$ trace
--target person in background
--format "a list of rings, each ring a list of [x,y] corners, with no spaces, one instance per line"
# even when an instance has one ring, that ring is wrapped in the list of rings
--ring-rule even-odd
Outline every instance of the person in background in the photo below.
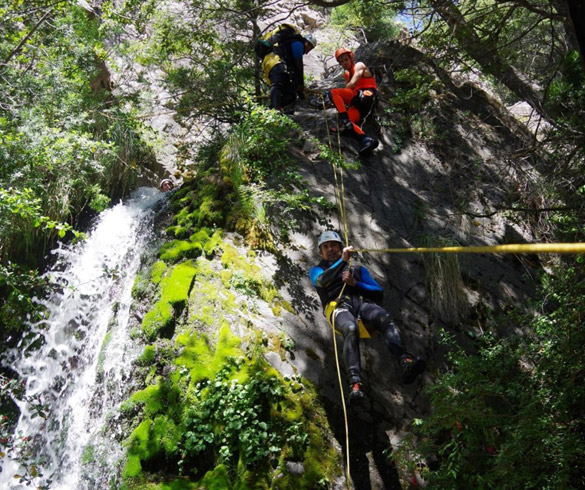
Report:
[[[160,187],[161,192],[166,192],[174,189],[174,184],[170,179],[166,178],[160,182],[159,188]]]
[[[311,51],[317,44],[316,38],[311,34],[292,34],[291,36],[279,42],[268,55],[263,58],[262,69],[266,80],[270,86],[270,107],[282,112],[293,113],[294,107],[286,111],[282,107],[295,103],[297,97],[304,100],[304,73],[303,56]]]
[[[338,132],[350,134],[360,142],[359,154],[364,155],[374,150],[379,144],[378,140],[366,135],[359,124],[364,121],[373,110],[375,102],[377,87],[375,78],[366,65],[362,62],[355,62],[353,52],[347,48],[341,47],[335,51],[335,58],[345,71],[344,75],[347,85],[343,88],[330,89],[330,98],[339,112],[339,125]]]

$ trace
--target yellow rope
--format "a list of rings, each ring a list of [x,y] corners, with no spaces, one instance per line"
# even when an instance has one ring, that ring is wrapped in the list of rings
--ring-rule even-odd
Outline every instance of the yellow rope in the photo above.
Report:
[[[510,244],[486,246],[459,246],[437,247],[386,248],[387,249],[357,249],[353,252],[374,253],[503,253],[514,253],[535,254],[546,253],[569,254],[581,254],[585,253],[585,243],[536,243],[532,244]]]
[[[347,412],[347,408],[345,402],[345,393],[344,393],[336,339],[335,324],[335,316],[333,310],[330,322],[332,329],[332,333],[338,381],[344,418],[346,453],[346,483],[348,490],[351,490],[351,485],[349,443],[349,428]],[[339,190],[338,179],[336,165],[332,161],[332,167],[335,183],[335,194],[339,209],[341,219],[343,223],[345,236],[346,246],[348,246],[349,240],[346,219],[344,193]],[[322,105],[330,152],[333,151],[330,132],[326,112],[325,101],[322,96]],[[341,147],[339,131],[337,131],[339,156],[341,156]],[[344,284],[337,298],[337,303],[342,296],[347,284]],[[344,190],[343,183],[343,172],[341,172],[342,191]]]
[[[332,329],[332,333],[338,380],[344,418],[346,453],[346,482],[348,490],[351,489],[350,483],[351,479],[350,470],[349,437],[349,428],[346,404],[345,403],[345,394],[343,388],[337,345],[335,327],[335,309],[331,314],[332,317],[330,322]],[[346,285],[345,283],[336,301],[338,302],[343,294]]]

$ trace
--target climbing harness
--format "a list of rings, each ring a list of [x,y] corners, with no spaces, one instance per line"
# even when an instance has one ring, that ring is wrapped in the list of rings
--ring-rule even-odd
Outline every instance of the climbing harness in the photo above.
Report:
[[[336,316],[341,310],[335,310],[339,304],[339,300],[334,300],[327,304],[325,308],[325,315],[330,324],[333,324]],[[359,338],[371,338],[371,334],[361,319],[358,315],[357,323],[359,332]],[[343,334],[338,330],[334,330],[338,334]]]

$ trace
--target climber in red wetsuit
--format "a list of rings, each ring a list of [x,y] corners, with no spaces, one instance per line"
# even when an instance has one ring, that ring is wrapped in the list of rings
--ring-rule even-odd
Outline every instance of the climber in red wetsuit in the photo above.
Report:
[[[343,133],[349,132],[360,141],[360,154],[366,154],[374,150],[379,144],[378,140],[367,136],[358,124],[370,114],[374,106],[377,87],[375,78],[366,65],[362,62],[354,62],[354,52],[342,47],[336,50],[335,57],[338,62],[345,70],[344,76],[346,81],[346,88],[330,89],[331,100],[339,112],[339,130]]]

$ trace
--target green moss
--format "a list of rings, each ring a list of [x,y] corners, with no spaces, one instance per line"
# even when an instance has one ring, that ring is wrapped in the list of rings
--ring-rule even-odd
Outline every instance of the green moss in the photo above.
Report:
[[[248,489],[289,488],[312,489],[322,487],[324,481],[342,473],[340,457],[328,439],[327,420],[316,402],[317,396],[313,389],[297,380],[286,380],[263,360],[264,336],[248,342],[246,353],[242,350],[240,338],[232,333],[231,323],[243,311],[247,312],[245,327],[250,330],[256,302],[246,300],[241,293],[264,300],[271,305],[275,314],[281,314],[283,309],[294,311],[291,306],[280,298],[275,287],[254,262],[255,254],[241,255],[236,248],[222,241],[222,230],[200,227],[221,225],[232,202],[217,180],[202,178],[171,198],[177,214],[169,232],[177,238],[161,249],[160,260],[153,265],[144,291],[152,291],[158,285],[159,299],[143,320],[142,329],[149,340],[159,338],[155,344],[146,346],[138,362],[152,369],[139,369],[147,387],[132,395],[120,408],[127,417],[137,417],[136,427],[127,441],[127,460],[123,473],[123,485],[129,490]],[[284,466],[291,460],[304,462],[305,474],[293,477]],[[221,267],[209,259],[221,253]],[[167,348],[162,349],[160,337],[166,337]],[[188,306],[189,318],[179,316]],[[169,475],[183,474],[183,478],[168,479]],[[178,263],[168,268],[164,261]],[[228,439],[221,439],[226,432],[231,434]],[[197,260],[179,261],[196,256]]]
[[[162,260],[164,260],[175,263],[182,259],[197,258],[202,254],[203,250],[201,244],[183,240],[174,240],[162,246],[159,255]]]
[[[157,442],[159,450],[162,450],[166,455],[171,455],[177,451],[177,446],[182,436],[181,432],[177,427],[174,421],[165,415],[158,415],[155,419],[151,431],[151,438]]]
[[[164,230],[168,235],[172,236],[177,239],[183,239],[189,236],[190,230],[192,226],[192,223],[185,223],[183,226],[175,225],[169,227]]]
[[[144,349],[142,354],[137,358],[137,363],[142,366],[146,366],[150,365],[154,361],[156,353],[156,348],[152,345],[147,345]]]
[[[140,474],[142,470],[142,467],[140,461],[140,457],[136,455],[129,455],[123,472],[123,477],[127,478],[136,476]]]
[[[154,306],[144,317],[141,327],[143,332],[147,339],[151,341],[155,339],[159,331],[168,327],[171,326],[174,320],[173,315],[173,310],[169,302],[159,301]]]
[[[100,351],[98,355],[97,368],[97,374],[103,374],[104,370],[103,371],[103,366],[105,361],[106,353],[106,349],[111,340],[112,336],[112,332],[108,331],[105,336],[101,346]]]
[[[153,417],[160,413],[168,413],[176,408],[175,405],[181,396],[177,386],[168,380],[158,377],[156,384],[148,386],[144,389],[133,394],[130,399],[133,403],[143,405],[143,414],[148,417]]]
[[[185,307],[190,289],[196,272],[196,268],[192,261],[188,261],[177,265],[172,269],[171,274],[167,273],[160,283],[161,292],[161,296],[159,300],[154,306],[145,316],[142,322],[142,330],[149,341],[154,340],[161,331],[169,337],[173,333],[169,331],[174,323],[175,312],[179,313]]]
[[[227,469],[224,464],[220,464],[212,470],[207,472],[204,477],[199,483],[202,488],[209,490],[228,490],[232,488],[230,477]]]
[[[195,383],[204,379],[209,379],[225,365],[227,358],[243,357],[243,353],[240,348],[240,341],[239,337],[233,335],[227,322],[223,321],[219,331],[219,336],[215,350],[213,351],[206,336],[193,332],[190,334],[184,334],[177,337],[177,345],[183,346],[182,353],[175,359],[175,364],[190,370],[191,382]]]
[[[176,307],[184,307],[186,303],[191,286],[196,272],[196,268],[193,262],[189,261],[176,265],[170,274],[163,278],[161,285],[161,300],[169,303]]]
[[[95,462],[95,448],[92,444],[88,444],[84,449],[81,457],[81,461],[83,465],[87,465],[92,463]]]
[[[132,297],[135,299],[142,299],[146,292],[146,288],[147,284],[144,280],[142,273],[138,272],[136,276],[132,288]]]
[[[222,234],[220,230],[216,230],[204,246],[204,251],[207,257],[213,256],[216,252],[216,251],[220,249],[222,245]]]
[[[220,276],[225,287],[233,287],[249,295],[257,295],[271,305],[278,296],[278,292],[274,285],[265,279],[260,268],[254,264],[249,262],[231,245],[224,244],[221,262],[226,272],[222,272]]]
[[[167,269],[167,264],[163,261],[158,261],[153,264],[151,270],[150,279],[153,284],[159,284],[164,274]]]
[[[146,419],[134,430],[128,442],[128,457],[124,472],[124,476],[130,477],[137,476],[142,470],[142,466],[141,461],[147,460],[152,456],[153,450],[152,444],[150,442],[150,429],[152,422],[150,419]]]
[[[210,239],[209,234],[209,229],[204,227],[202,228],[201,228],[195,233],[190,236],[189,240],[194,243],[197,242],[201,244],[204,244]]]

